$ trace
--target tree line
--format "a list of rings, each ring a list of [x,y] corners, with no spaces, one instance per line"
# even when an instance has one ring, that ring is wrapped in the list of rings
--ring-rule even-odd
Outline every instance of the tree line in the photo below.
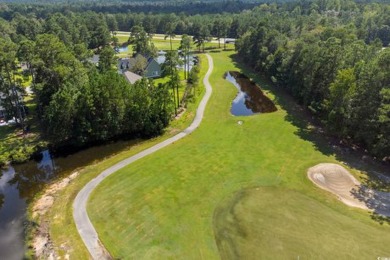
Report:
[[[322,120],[331,133],[351,143],[359,144],[381,159],[390,156],[390,48],[384,48],[390,44],[390,4],[380,4],[358,5],[354,1],[344,0],[335,1],[322,0],[307,4],[296,4],[290,12],[282,8],[272,9],[268,6],[260,6],[246,15],[257,16],[257,24],[245,32],[236,44],[239,56],[256,70],[268,75],[276,85],[287,90],[300,103],[309,108],[313,115]]]
[[[150,34],[159,33],[163,34],[167,31],[167,27],[171,27],[171,31],[176,34],[186,34],[194,36],[199,33],[204,37],[220,37],[239,38],[250,29],[256,29],[259,20],[263,19],[261,10],[275,17],[283,13],[293,15],[301,23],[306,22],[303,18],[315,13],[325,16],[336,16],[339,20],[347,22],[351,14],[359,37],[367,43],[377,38],[381,40],[385,47],[390,41],[389,26],[386,19],[387,4],[359,4],[351,0],[301,0],[296,2],[265,4],[258,5],[251,11],[247,10],[235,13],[222,12],[215,14],[196,13],[190,16],[184,12],[158,12],[154,13],[146,12],[111,12],[84,10],[74,10],[65,7],[60,11],[51,10],[49,5],[40,6],[45,13],[41,14],[34,6],[9,6],[0,9],[0,16],[5,20],[0,20],[0,30],[8,32],[7,21],[15,25],[18,32],[31,38],[36,34],[43,31],[53,31],[58,34],[61,30],[60,39],[66,42],[73,37],[87,37],[86,33],[98,24],[102,25],[98,29],[103,30],[104,27],[110,31],[128,31],[135,26],[141,26]],[[95,31],[94,35],[89,35],[92,39],[98,35],[103,32]],[[223,4],[229,6],[227,2]]]
[[[196,1],[136,1],[75,1],[54,1],[40,2],[34,1],[22,0],[20,1],[6,1],[2,4],[3,8],[0,8],[0,16],[7,19],[11,19],[14,13],[19,13],[23,15],[34,13],[36,17],[45,19],[49,15],[56,12],[62,13],[69,12],[83,13],[89,11],[100,13],[112,14],[123,13],[152,13],[156,14],[171,13],[182,13],[186,15],[228,13],[239,13],[244,10],[252,9],[260,2],[267,2],[267,0],[244,1],[228,0]],[[290,0],[279,0],[282,1],[292,1]]]
[[[59,14],[55,14],[46,20],[38,20],[17,14],[10,23],[0,22],[2,28],[0,42],[0,91],[3,95],[2,103],[17,96],[19,100],[24,101],[21,97],[23,89],[15,76],[20,73],[20,62],[26,62],[28,69],[27,73],[32,77],[31,87],[34,91],[37,114],[42,131],[53,146],[62,146],[66,145],[81,146],[91,143],[103,141],[118,137],[132,138],[137,136],[148,137],[160,134],[170,121],[173,111],[173,104],[167,86],[163,85],[155,86],[151,80],[144,79],[131,86],[122,76],[118,74],[115,66],[114,51],[110,45],[111,37],[106,23],[99,14],[92,13],[88,16],[76,15],[63,16]],[[21,113],[23,105],[13,102],[8,102],[10,106],[7,111],[9,117],[14,116],[22,127],[26,126],[22,120],[26,117]],[[100,61],[98,67],[87,59],[92,56],[93,51],[100,54]],[[21,94],[15,94],[16,88]]]
[[[162,33],[171,39],[175,34],[187,34],[192,36],[200,50],[211,36],[221,40],[226,37],[239,38],[236,47],[240,57],[256,70],[266,73],[277,85],[287,90],[302,104],[306,106],[332,130],[337,136],[360,144],[379,157],[389,156],[389,91],[388,46],[390,42],[390,8],[388,4],[372,3],[360,3],[350,0],[302,0],[294,2],[262,4],[240,13],[203,14],[189,15],[182,13],[98,13],[91,11],[77,11],[51,12],[50,7],[43,16],[33,8],[25,8],[22,14],[14,11],[11,16],[3,10],[12,10],[13,6],[1,9],[0,14],[5,19],[0,19],[0,34],[5,54],[16,53],[11,60],[19,59],[31,62],[35,87],[39,103],[38,107],[42,122],[54,118],[44,114],[54,96],[59,100],[66,97],[55,94],[66,85],[73,84],[80,86],[94,81],[90,79],[109,72],[102,68],[92,73],[97,68],[90,68],[85,61],[91,54],[91,50],[98,52],[105,50],[107,59],[99,64],[110,64],[110,55],[107,47],[112,39],[109,32],[120,30],[128,31],[132,28],[142,27],[147,34]],[[4,54],[2,69],[2,85],[10,85],[6,71],[13,67],[4,65],[11,59]],[[52,41],[57,48],[50,52],[53,45],[46,46],[45,41]],[[8,51],[12,44],[16,45],[16,51]],[[76,135],[67,133],[63,136],[71,136]],[[73,99],[79,94],[74,92]],[[70,93],[72,88],[68,86]]]

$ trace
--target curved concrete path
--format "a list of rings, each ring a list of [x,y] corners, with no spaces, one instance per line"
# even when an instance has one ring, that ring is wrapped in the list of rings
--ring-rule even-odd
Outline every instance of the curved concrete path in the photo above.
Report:
[[[93,259],[111,259],[111,257],[100,241],[97,233],[88,216],[86,208],[89,197],[92,191],[108,176],[114,173],[120,169],[132,163],[137,160],[142,158],[159,150],[180,139],[194,131],[201,123],[207,103],[212,93],[212,89],[209,81],[209,77],[213,69],[213,61],[210,55],[206,54],[209,64],[208,70],[203,80],[206,90],[206,92],[200,103],[193,121],[190,126],[183,131],[176,135],[143,151],[120,162],[112,166],[104,171],[84,186],[77,195],[73,204],[73,216],[78,231],[84,243],[91,255]]]

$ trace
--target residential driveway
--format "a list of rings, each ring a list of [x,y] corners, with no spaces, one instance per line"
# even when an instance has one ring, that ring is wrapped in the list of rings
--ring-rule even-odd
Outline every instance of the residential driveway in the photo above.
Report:
[[[84,186],[77,195],[73,204],[73,216],[78,231],[84,243],[91,255],[93,259],[112,259],[112,258],[100,241],[97,233],[88,216],[86,208],[88,199],[92,191],[108,176],[139,159],[140,159],[161,149],[193,132],[201,123],[207,103],[212,93],[212,88],[209,82],[209,78],[213,68],[213,61],[210,55],[206,54],[209,64],[209,68],[203,80],[206,90],[206,92],[200,103],[193,121],[190,126],[183,131],[176,135],[143,151],[120,162],[112,166],[101,173]]]

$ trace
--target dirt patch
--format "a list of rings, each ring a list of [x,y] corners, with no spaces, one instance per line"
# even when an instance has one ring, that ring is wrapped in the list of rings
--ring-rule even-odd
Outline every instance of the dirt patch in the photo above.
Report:
[[[42,218],[52,206],[55,201],[56,193],[68,186],[71,181],[75,179],[80,173],[76,171],[67,177],[59,181],[54,183],[47,188],[44,193],[39,199],[35,201],[32,207],[32,217],[36,220],[37,224],[35,229],[33,238],[32,245],[34,252],[36,258],[41,259],[58,259],[55,252],[53,245],[50,238],[49,225],[50,223]]]
[[[313,167],[308,170],[308,178],[319,187],[334,194],[344,203],[349,206],[369,210],[384,216],[390,216],[390,193],[386,192],[383,192],[368,188],[363,185],[357,180],[343,167],[339,165],[330,163],[322,163]]]
[[[178,112],[177,110],[177,115],[173,118],[176,120],[180,119],[182,116],[186,111],[186,109],[182,107],[179,107]]]

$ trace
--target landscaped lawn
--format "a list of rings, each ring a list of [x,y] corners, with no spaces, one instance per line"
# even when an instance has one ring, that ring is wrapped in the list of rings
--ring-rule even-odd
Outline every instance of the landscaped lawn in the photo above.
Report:
[[[231,59],[232,52],[212,53],[214,61],[214,70],[210,79],[213,91],[201,126],[192,134],[157,152],[128,166],[107,178],[93,193],[88,204],[88,212],[101,240],[114,258],[131,259],[218,259],[221,255],[225,258],[254,259],[375,259],[380,256],[390,256],[390,227],[373,221],[367,212],[346,206],[330,194],[313,185],[306,176],[307,169],[321,162],[337,162],[334,155],[320,142],[314,142],[310,132],[302,128],[299,119],[279,107],[277,112],[246,117],[235,117],[230,114],[230,105],[236,94],[236,88],[222,77],[227,70],[240,70],[235,66],[240,66]],[[289,103],[276,93],[274,88],[261,81],[261,85],[272,99],[278,100],[277,104],[286,107]],[[220,255],[217,247],[216,238],[220,243]],[[244,124],[237,124],[240,119]],[[357,176],[357,171],[350,169]]]

